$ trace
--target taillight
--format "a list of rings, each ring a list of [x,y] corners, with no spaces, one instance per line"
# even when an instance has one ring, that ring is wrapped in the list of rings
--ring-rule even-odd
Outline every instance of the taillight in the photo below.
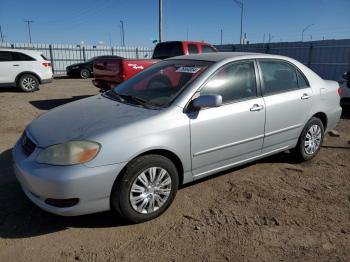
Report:
[[[339,82],[338,93],[340,97],[342,93],[342,91],[341,85]]]
[[[45,67],[51,67],[51,63],[48,63],[46,62],[41,64]]]

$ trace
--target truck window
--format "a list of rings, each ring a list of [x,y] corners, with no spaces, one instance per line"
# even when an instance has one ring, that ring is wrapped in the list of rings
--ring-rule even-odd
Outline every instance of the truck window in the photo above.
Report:
[[[202,53],[205,53],[216,52],[212,47],[207,45],[203,45],[202,48]]]
[[[198,48],[195,44],[189,44],[188,46],[188,50],[189,54],[197,54],[199,53]]]
[[[183,55],[183,51],[182,44],[181,42],[163,42],[165,43],[160,43],[156,45],[153,55],[152,59],[164,59],[172,57],[177,56]]]

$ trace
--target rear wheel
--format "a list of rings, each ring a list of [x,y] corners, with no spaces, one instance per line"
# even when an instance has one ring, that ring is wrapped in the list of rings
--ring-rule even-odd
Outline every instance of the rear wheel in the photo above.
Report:
[[[324,136],[324,127],[322,121],[316,117],[312,117],[305,126],[303,130],[301,135],[300,135],[298,143],[296,147],[293,151],[294,155],[296,156],[298,160],[305,161],[310,160],[315,157],[320,149]]]
[[[117,180],[113,188],[111,196],[111,205],[125,220],[135,223],[140,223],[157,217],[166,211],[175,197],[179,183],[177,170],[174,164],[167,158],[157,155],[147,155],[136,158],[127,165],[126,169],[121,178]]]
[[[80,77],[84,79],[85,79],[89,78],[91,74],[89,70],[87,69],[81,69],[80,72]]]
[[[21,90],[25,92],[31,92],[35,91],[39,89],[39,82],[38,78],[33,75],[29,74],[25,74],[21,76],[18,82],[18,85]]]

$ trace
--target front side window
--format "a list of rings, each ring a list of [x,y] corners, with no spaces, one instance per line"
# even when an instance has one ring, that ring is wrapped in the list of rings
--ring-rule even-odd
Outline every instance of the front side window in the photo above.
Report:
[[[167,107],[181,92],[185,88],[201,74],[212,63],[203,61],[179,60],[169,60],[160,62],[146,69],[113,89],[114,95],[120,96],[120,99],[126,103],[137,104],[154,107]]]
[[[259,62],[262,74],[263,81],[263,85],[265,90],[265,94],[271,94],[284,92],[296,89],[298,89],[298,82],[296,72],[296,68],[288,63],[280,61],[261,61]]]
[[[209,80],[200,91],[201,95],[221,95],[223,103],[228,103],[255,97],[257,96],[256,78],[254,66],[254,62],[250,61],[244,62],[239,62],[231,64],[227,66],[215,73],[214,77]]]
[[[0,51],[0,62],[13,61],[12,53],[10,52],[4,51]]]
[[[189,54],[198,54],[198,47],[194,44],[189,44],[188,46],[188,50]]]

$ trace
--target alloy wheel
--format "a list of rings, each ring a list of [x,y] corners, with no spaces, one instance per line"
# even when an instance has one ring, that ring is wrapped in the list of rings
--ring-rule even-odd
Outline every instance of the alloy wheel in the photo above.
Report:
[[[321,127],[317,125],[312,125],[306,134],[306,136],[304,144],[305,152],[310,155],[314,154],[319,148],[321,143],[322,138],[322,134]]]
[[[164,169],[160,167],[152,167],[143,171],[137,176],[132,185],[130,191],[130,202],[132,207],[136,212],[144,214],[149,214],[154,212],[161,208],[167,201],[169,196],[171,192],[172,182],[171,178],[168,172]]]

